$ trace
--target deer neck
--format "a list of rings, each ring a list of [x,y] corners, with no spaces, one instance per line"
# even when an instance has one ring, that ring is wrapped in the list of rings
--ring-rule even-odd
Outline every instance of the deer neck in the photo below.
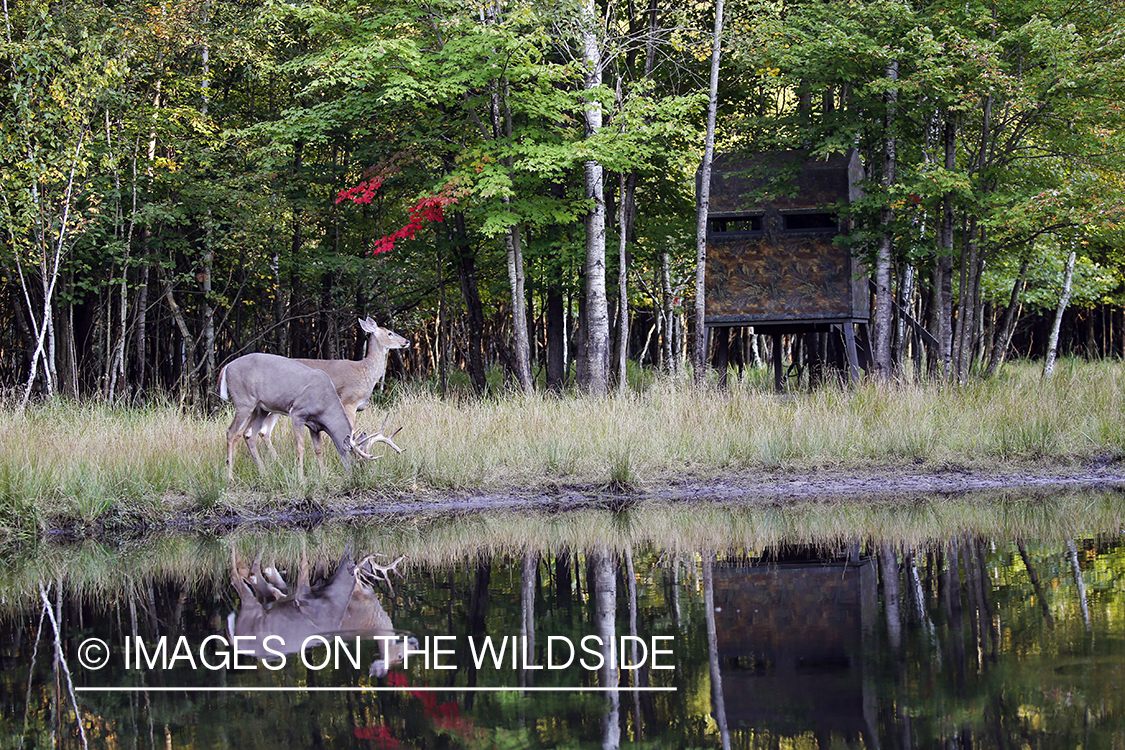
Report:
[[[376,334],[372,333],[369,337],[367,352],[364,361],[366,369],[373,382],[377,382],[385,374],[387,358],[389,350],[381,345],[378,340]]]

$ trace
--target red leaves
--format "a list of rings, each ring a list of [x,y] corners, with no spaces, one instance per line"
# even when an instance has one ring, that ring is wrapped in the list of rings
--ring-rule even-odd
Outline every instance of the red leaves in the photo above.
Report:
[[[383,185],[383,179],[381,176],[376,176],[363,181],[351,188],[339,191],[335,203],[338,204],[346,200],[350,200],[354,203],[362,205],[370,203],[374,196],[377,189]]]
[[[433,691],[417,690],[407,690],[408,694],[422,702],[424,715],[433,722],[434,727],[464,737],[471,735],[475,730],[472,720],[461,717],[459,704],[455,701],[439,703]],[[392,735],[392,730],[385,724],[354,728],[353,733],[356,738],[373,741],[379,750],[399,750],[402,746],[401,741]],[[394,687],[409,688],[409,680],[405,674],[393,672],[386,676],[387,685]]]
[[[427,223],[444,221],[444,208],[455,203],[467,190],[456,188],[456,180],[450,180],[437,193],[421,198],[408,212],[408,220],[405,225],[391,234],[378,239],[370,252],[372,255],[392,251],[397,241],[405,239],[412,239],[420,228]],[[353,187],[339,192],[335,202],[338,204],[346,200],[361,205],[370,203],[376,192],[383,184],[386,175],[381,173],[359,183]]]
[[[376,747],[382,750],[399,750],[402,746],[401,741],[393,736],[389,727],[384,724],[371,727],[357,727],[353,730],[354,736],[358,739],[370,740],[374,742]]]
[[[455,202],[456,198],[438,195],[422,198],[416,205],[409,210],[408,223],[393,233],[383,237],[376,241],[370,254],[377,254],[390,251],[394,248],[396,242],[401,239],[412,239],[424,223],[444,221],[444,206]]]

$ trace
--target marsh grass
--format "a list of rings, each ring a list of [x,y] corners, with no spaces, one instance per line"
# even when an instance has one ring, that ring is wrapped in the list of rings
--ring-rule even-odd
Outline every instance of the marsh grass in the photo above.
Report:
[[[399,568],[405,572],[468,566],[499,556],[585,554],[595,550],[658,555],[663,561],[694,560],[705,550],[729,557],[755,557],[772,548],[800,545],[835,553],[858,544],[889,543],[897,548],[917,551],[936,549],[950,540],[976,538],[1055,545],[1123,528],[1125,509],[1117,493],[1073,492],[1045,496],[1037,493],[997,492],[968,497],[892,500],[864,503],[818,501],[778,506],[644,501],[619,510],[591,508],[567,513],[495,511],[477,514],[330,522],[307,529],[246,524],[227,534],[149,534],[110,543],[88,539],[75,544],[46,543],[23,549],[13,546],[1,552],[0,588],[5,594],[0,613],[33,600],[41,583],[58,581],[91,601],[118,602],[120,593],[142,600],[151,581],[175,581],[187,588],[213,590],[214,597],[233,596],[229,584],[232,553],[247,561],[258,557],[281,570],[295,570],[303,553],[332,567],[347,551],[354,557],[375,553],[406,558]]]
[[[407,450],[344,471],[332,447],[326,446],[326,474],[321,476],[311,450],[306,451],[306,477],[297,478],[293,445],[286,429],[274,437],[280,454],[260,477],[244,448],[239,448],[234,483],[227,485],[223,463],[229,411],[206,418],[182,414],[169,405],[134,409],[91,403],[55,402],[23,411],[0,410],[0,426],[7,437],[0,447],[0,534],[25,533],[46,523],[83,525],[160,518],[169,513],[268,510],[377,501],[380,495],[430,496],[450,492],[542,492],[565,486],[637,492],[686,475],[703,480],[735,471],[912,466],[995,468],[1018,464],[1118,460],[1125,452],[1125,429],[1121,417],[1125,367],[1118,361],[1089,362],[1061,361],[1052,380],[1042,381],[1034,364],[1011,363],[1000,377],[959,387],[935,384],[833,386],[778,397],[764,380],[754,376],[723,391],[713,386],[695,390],[687,379],[653,378],[642,389],[600,399],[577,396],[504,394],[486,399],[441,400],[421,387],[393,389],[360,416],[360,429],[374,430],[388,414],[390,427],[406,427],[396,440]]]

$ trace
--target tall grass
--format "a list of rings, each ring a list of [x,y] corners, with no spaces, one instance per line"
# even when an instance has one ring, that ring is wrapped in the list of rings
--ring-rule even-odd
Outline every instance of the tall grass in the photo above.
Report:
[[[36,599],[39,583],[58,581],[98,602],[118,601],[119,593],[142,599],[145,585],[154,580],[177,580],[187,587],[209,586],[217,597],[227,593],[232,552],[248,561],[258,556],[281,569],[294,570],[303,553],[330,566],[348,551],[354,557],[373,553],[406,558],[399,568],[464,566],[499,555],[586,553],[596,550],[648,550],[667,559],[690,558],[707,549],[728,555],[754,555],[782,545],[804,545],[836,551],[864,542],[887,543],[903,549],[928,550],[950,540],[979,537],[1004,542],[1015,540],[1061,545],[1062,541],[1091,537],[1122,528],[1125,510],[1117,493],[1080,491],[1050,494],[1003,491],[923,503],[914,498],[863,503],[808,501],[784,506],[642,501],[619,512],[589,507],[572,513],[495,511],[468,515],[438,515],[410,519],[382,516],[375,522],[333,521],[306,529],[247,523],[227,534],[151,534],[110,542],[88,539],[76,544],[46,544],[0,550],[1,619],[12,608]]]
[[[1068,361],[1045,383],[1031,365],[1012,365],[1004,376],[959,388],[934,384],[887,386],[867,382],[853,387],[833,386],[781,398],[758,384],[733,384],[729,390],[695,390],[686,381],[661,379],[643,391],[603,399],[557,398],[541,394],[453,404],[407,392],[394,403],[393,417],[408,426],[402,440],[407,452],[373,468],[372,477],[427,488],[481,489],[513,487],[546,488],[556,484],[613,485],[625,480],[638,486],[684,476],[713,476],[732,470],[778,469],[789,470],[880,465],[994,466],[1029,461],[1074,461],[1120,457],[1125,447],[1125,427],[1121,415],[1124,368],[1118,362],[1086,363]]]
[[[0,533],[18,533],[48,522],[82,526],[153,521],[173,511],[234,514],[371,502],[379,494],[423,496],[453,492],[549,493],[562,488],[641,490],[675,479],[709,480],[733,471],[788,471],[885,466],[998,468],[1014,464],[1116,460],[1125,453],[1125,426],[1121,418],[1125,367],[1119,362],[1062,361],[1051,380],[1041,381],[1035,366],[1013,362],[1000,377],[959,387],[936,384],[834,386],[778,397],[760,380],[695,390],[685,379],[657,378],[637,390],[604,398],[510,394],[479,400],[443,400],[420,388],[401,388],[360,416],[360,429],[373,430],[388,413],[390,426],[405,426],[397,440],[406,450],[344,472],[330,445],[326,447],[327,476],[322,478],[309,450],[304,481],[296,476],[294,450],[286,428],[276,432],[280,458],[260,477],[243,447],[239,449],[235,483],[227,486],[223,461],[229,412],[207,418],[182,414],[170,406],[129,409],[94,403],[54,403],[0,413]]]

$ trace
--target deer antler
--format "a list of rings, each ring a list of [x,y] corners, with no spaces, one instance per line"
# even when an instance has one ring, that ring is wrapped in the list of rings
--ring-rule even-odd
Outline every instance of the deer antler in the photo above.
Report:
[[[366,557],[359,562],[354,571],[356,578],[370,586],[379,581],[386,583],[392,595],[394,595],[394,588],[388,573],[393,572],[401,578],[405,578],[397,568],[398,564],[404,560],[406,556],[400,556],[388,565],[380,565],[375,562],[376,557],[384,558],[388,556],[379,553],[375,553]]]
[[[357,455],[369,460],[374,460],[380,457],[373,455],[368,452],[369,446],[371,442],[382,443],[387,445],[397,453],[401,453],[405,451],[394,443],[393,438],[401,431],[402,427],[397,428],[390,436],[385,435],[385,429],[389,414],[384,420],[379,432],[373,435],[362,433],[358,436],[353,436],[352,440],[354,449]]]

